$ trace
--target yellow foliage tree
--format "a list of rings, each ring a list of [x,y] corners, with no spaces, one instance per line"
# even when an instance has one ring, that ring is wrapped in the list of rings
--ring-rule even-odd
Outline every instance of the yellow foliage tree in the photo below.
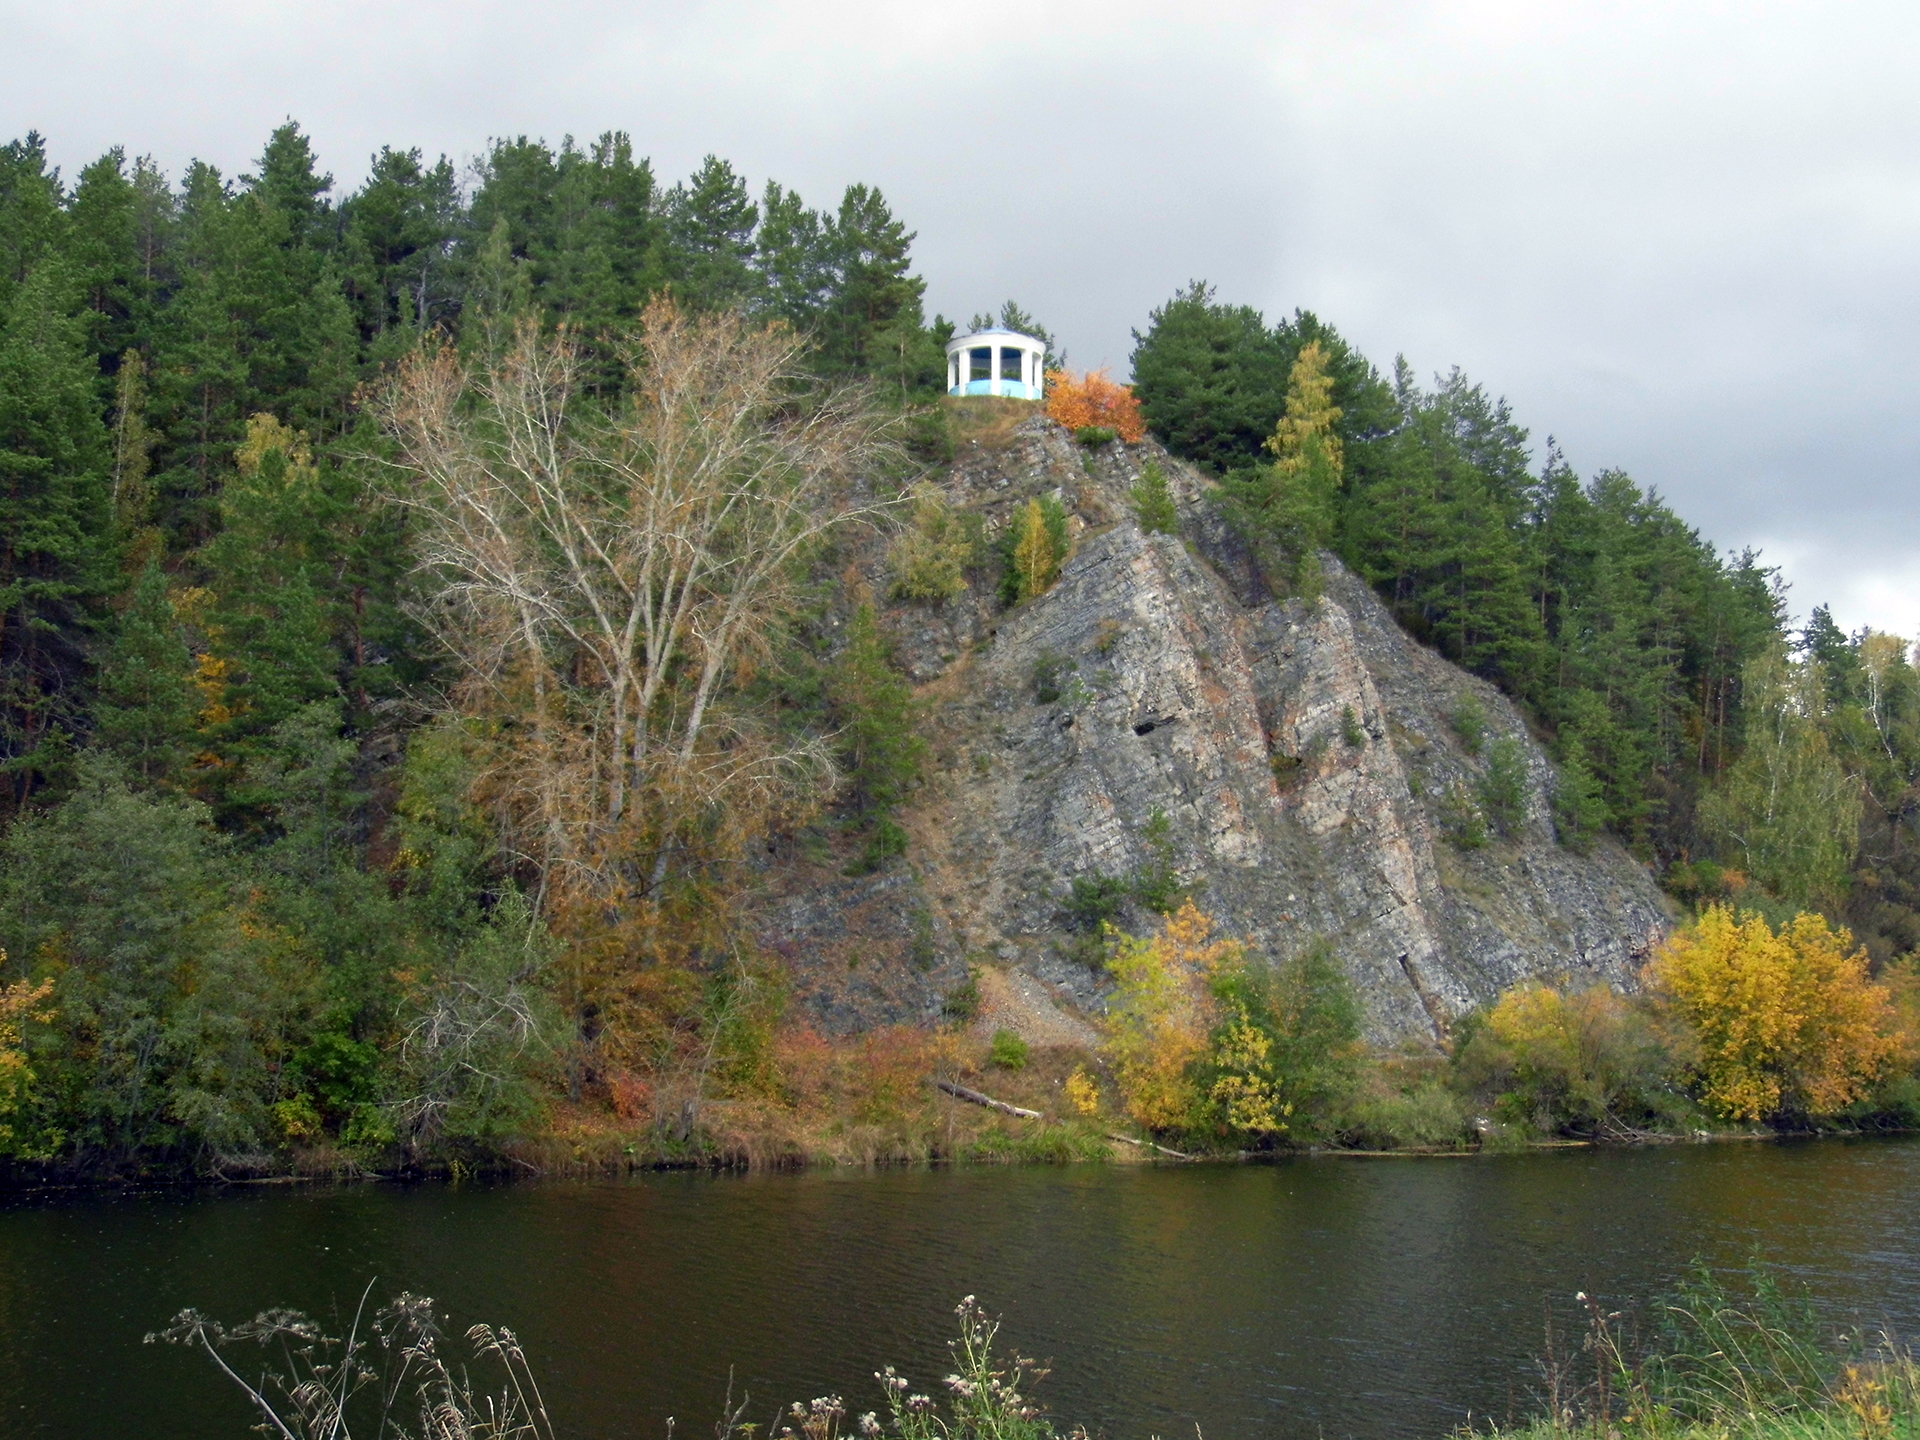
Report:
[[[1041,501],[1036,498],[1030,500],[1021,515],[1012,557],[1020,596],[1024,599],[1042,593],[1052,585],[1063,557],[1056,553]]]
[[[1066,1087],[1069,1100],[1080,1115],[1088,1117],[1096,1116],[1099,1112],[1101,1096],[1098,1084],[1083,1067],[1077,1067],[1067,1080]]]
[[[1646,1109],[1648,1093],[1663,1084],[1673,1062],[1641,1011],[1603,983],[1573,992],[1530,981],[1506,991],[1488,1015],[1482,1032],[1458,1058],[1467,1074],[1482,1069],[1506,1091],[1500,1102],[1504,1108],[1521,1110],[1520,1117],[1548,1129],[1571,1126],[1581,1130],[1631,1124]]]
[[[1326,468],[1336,484],[1343,468],[1343,443],[1335,428],[1343,412],[1332,403],[1333,378],[1328,369],[1329,355],[1318,340],[1302,348],[1290,371],[1285,414],[1265,446],[1276,458],[1276,467],[1284,476],[1304,475]]]
[[[1844,927],[1834,931],[1820,914],[1805,912],[1776,933],[1762,915],[1749,913],[1737,919],[1726,906],[1711,906],[1697,922],[1672,935],[1650,964],[1650,977],[1698,1043],[1698,1073],[1706,1102],[1733,1119],[1757,1120],[1783,1113],[1831,1115],[1864,1096],[1901,1052],[1898,1024],[1888,989],[1870,982],[1865,949],[1852,950],[1853,936]]]
[[[11,1120],[27,1097],[34,1079],[24,1047],[24,1026],[29,1023],[47,1023],[55,1017],[46,1004],[53,991],[52,980],[35,986],[23,979],[0,988],[0,1155],[16,1153],[17,1141]],[[0,967],[6,962],[6,952],[0,949]]]
[[[1303,347],[1291,368],[1284,416],[1265,444],[1275,462],[1259,472],[1230,480],[1225,491],[1255,535],[1279,548],[1296,569],[1296,588],[1309,598],[1318,595],[1320,575],[1318,553],[1332,538],[1344,465],[1343,445],[1336,426],[1343,412],[1332,403],[1333,379],[1326,350],[1316,341]]]
[[[1229,1127],[1255,1135],[1274,1135],[1286,1132],[1293,1105],[1283,1101],[1271,1072],[1272,1038],[1258,1026],[1245,1006],[1239,1006],[1214,1039],[1211,1059],[1220,1072],[1210,1089],[1210,1098],[1220,1106]]]
[[[297,490],[311,490],[318,485],[318,470],[312,458],[311,447],[306,433],[287,426],[270,413],[260,412],[249,417],[245,437],[234,453],[235,464],[241,476],[249,480],[260,477],[267,455],[278,450],[285,461],[284,485]]]
[[[1237,941],[1209,941],[1214,922],[1189,899],[1164,924],[1159,934],[1147,938],[1119,935],[1109,967],[1119,986],[1110,1010],[1111,1042],[1117,1082],[1130,1117],[1152,1130],[1179,1130],[1194,1124],[1204,1098],[1189,1069],[1206,1051],[1217,1008],[1206,983],[1220,967],[1244,963],[1243,948]]]

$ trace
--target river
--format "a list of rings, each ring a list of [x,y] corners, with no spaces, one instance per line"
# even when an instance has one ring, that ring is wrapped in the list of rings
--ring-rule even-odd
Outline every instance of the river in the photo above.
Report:
[[[1694,1257],[1732,1268],[1756,1251],[1806,1283],[1830,1312],[1911,1334],[1920,1326],[1920,1137],[1573,1151],[1450,1159],[1303,1157],[1271,1165],[908,1170],[861,1174],[651,1175],[624,1182],[253,1188],[14,1198],[0,1205],[0,1436],[242,1438],[250,1417],[206,1359],[139,1339],[188,1304],[230,1322],[282,1303],[328,1318],[350,1311],[366,1283],[436,1296],[458,1331],[480,1319],[515,1327],[531,1355],[562,1434],[597,1440],[709,1431],[732,1375],[763,1423],[781,1403],[839,1390],[857,1410],[880,1404],[872,1371],[890,1362],[928,1388],[943,1374],[955,1300],[976,1293],[1020,1349],[1055,1361],[1039,1395],[1060,1417],[1113,1437],[1308,1437],[1440,1437],[1469,1416],[1525,1411],[1546,1301],[1583,1289],[1614,1299],[1642,1298],[1673,1284]]]

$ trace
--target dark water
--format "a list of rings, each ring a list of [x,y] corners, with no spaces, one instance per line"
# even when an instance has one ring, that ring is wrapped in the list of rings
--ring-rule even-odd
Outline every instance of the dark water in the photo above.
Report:
[[[1755,1249],[1804,1279],[1835,1314],[1920,1330],[1920,1142],[1897,1139],[1418,1160],[1309,1158],[1267,1167],[1025,1169],[754,1177],[657,1176],[629,1183],[262,1190],[19,1203],[0,1207],[0,1436],[243,1437],[248,1418],[204,1360],[138,1340],[185,1304],[231,1320],[282,1302],[327,1315],[351,1308],[368,1279],[440,1298],[458,1328],[482,1318],[519,1329],[567,1435],[660,1437],[670,1413],[683,1434],[708,1432],[733,1367],[762,1421],[780,1402],[839,1390],[860,1409],[880,1401],[870,1372],[890,1361],[925,1385],[939,1378],[955,1299],[976,1292],[1023,1348],[1057,1362],[1041,1393],[1060,1415],[1116,1437],[1241,1436],[1441,1436],[1472,1412],[1503,1417],[1525,1398],[1547,1295],[1645,1296],[1673,1283],[1693,1256],[1736,1267]]]

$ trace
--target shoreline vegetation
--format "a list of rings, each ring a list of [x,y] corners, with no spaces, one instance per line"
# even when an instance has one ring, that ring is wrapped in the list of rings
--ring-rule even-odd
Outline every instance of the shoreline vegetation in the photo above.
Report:
[[[1141,936],[1103,927],[1110,995],[1096,1043],[1040,1045],[962,1017],[940,1031],[899,1026],[833,1041],[765,1009],[751,1029],[734,1016],[730,1051],[712,1043],[693,1064],[613,1092],[610,1103],[553,1095],[489,1143],[404,1151],[391,1142],[291,1144],[166,1169],[154,1166],[96,1173],[93,1180],[248,1181],[603,1176],[666,1168],[762,1170],[928,1164],[1235,1162],[1297,1154],[1451,1156],[1571,1147],[1883,1133],[1915,1129],[1920,988],[1876,983],[1847,933],[1808,913],[1776,928],[1761,914],[1711,906],[1659,947],[1636,994],[1525,983],[1457,1022],[1444,1042],[1382,1051],[1363,1044],[1354,988],[1320,946],[1278,966],[1221,937],[1191,897],[1173,893],[1157,926]],[[88,1177],[15,1160],[3,1180],[28,1187]],[[15,1003],[14,1032],[34,1019],[46,996],[31,991]]]
[[[1550,1302],[1527,1416],[1498,1423],[1467,1421],[1451,1433],[1521,1440],[1614,1440],[1628,1434],[1683,1440],[1902,1440],[1920,1433],[1920,1365],[1903,1339],[1824,1321],[1806,1288],[1790,1285],[1757,1256],[1741,1274],[1717,1273],[1697,1260],[1671,1294],[1617,1308],[1586,1292]],[[191,1309],[145,1339],[202,1353],[247,1396],[264,1432],[292,1440],[387,1432],[417,1414],[421,1435],[446,1440],[552,1440],[561,1433],[514,1331],[476,1323],[465,1332],[475,1373],[451,1357],[431,1298],[403,1294],[369,1314],[366,1295],[345,1336],[330,1336],[305,1315],[278,1308],[230,1329]],[[750,1440],[756,1432],[783,1440],[1055,1440],[1089,1440],[1084,1425],[1063,1430],[1035,1394],[1048,1366],[999,1345],[1000,1325],[971,1294],[958,1303],[949,1374],[922,1389],[888,1363],[876,1371],[873,1409],[834,1394],[788,1403],[763,1424],[751,1396],[726,1395],[714,1433],[721,1440]],[[245,1375],[225,1358],[233,1347],[246,1347]]]

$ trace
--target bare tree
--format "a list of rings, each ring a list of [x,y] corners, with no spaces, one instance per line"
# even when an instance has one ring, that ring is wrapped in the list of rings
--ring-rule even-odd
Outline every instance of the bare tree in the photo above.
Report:
[[[631,382],[627,399],[608,407],[583,394],[578,352],[569,336],[524,319],[497,361],[469,367],[449,348],[407,364],[386,396],[385,419],[398,445],[403,475],[395,496],[416,513],[419,561],[434,576],[432,618],[468,676],[462,709],[495,717],[497,791],[523,857],[537,868],[543,891],[557,882],[603,903],[657,891],[678,856],[690,863],[715,834],[831,788],[833,767],[821,743],[779,743],[727,699],[743,666],[761,658],[791,605],[803,558],[828,531],[888,507],[861,493],[860,480],[894,452],[864,391],[806,388],[795,335],[730,313],[692,316],[659,299],[622,352]]]

